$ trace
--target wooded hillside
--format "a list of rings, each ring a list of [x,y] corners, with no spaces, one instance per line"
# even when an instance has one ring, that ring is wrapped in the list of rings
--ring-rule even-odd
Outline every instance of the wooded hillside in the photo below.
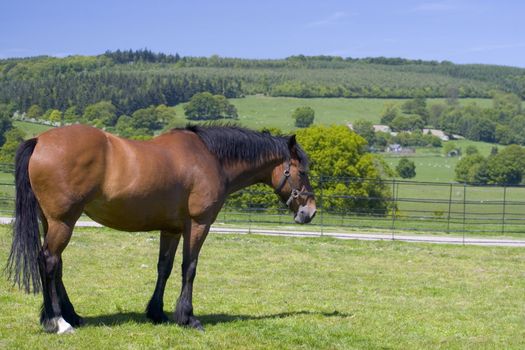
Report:
[[[409,60],[398,58],[366,58],[360,59],[325,56],[296,56],[275,60],[264,60],[225,58],[214,56],[208,58],[186,57],[154,53],[148,50],[107,52],[98,56],[72,56],[64,58],[40,57],[0,60],[0,103],[14,103],[17,110],[25,111],[35,103],[45,110],[52,108],[64,111],[73,105],[81,111],[88,105],[104,100],[112,101],[120,114],[130,114],[137,109],[160,104],[173,105],[186,101],[197,92],[207,91],[213,94],[220,94],[229,98],[252,94],[264,94],[272,96],[311,97],[397,97],[402,98],[425,97],[489,97],[495,89],[514,93],[525,98],[525,69],[510,67],[486,65],[459,65],[448,62]]]

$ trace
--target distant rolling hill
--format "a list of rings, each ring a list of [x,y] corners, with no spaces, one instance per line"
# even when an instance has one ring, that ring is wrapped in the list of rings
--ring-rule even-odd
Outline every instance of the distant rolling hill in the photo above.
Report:
[[[494,90],[511,92],[525,98],[525,69],[513,67],[486,65],[460,65],[447,62],[412,60],[379,57],[359,59],[328,56],[295,56],[284,59],[264,60],[212,57],[205,58],[158,54],[145,50],[108,52],[100,56],[40,57],[0,60],[0,102],[14,103],[19,110],[26,111],[32,104],[37,104],[44,109],[55,108],[63,110],[73,106],[82,111],[87,105],[103,100],[111,100],[121,114],[129,114],[137,109],[160,104],[175,105],[186,101],[197,92],[208,91],[232,98],[258,94],[276,97],[312,98],[316,97],[363,98],[408,98],[419,96],[432,98],[452,96],[467,98],[489,98]]]

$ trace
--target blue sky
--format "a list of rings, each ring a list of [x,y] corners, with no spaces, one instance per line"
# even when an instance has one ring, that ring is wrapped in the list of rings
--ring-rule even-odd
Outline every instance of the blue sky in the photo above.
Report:
[[[448,0],[422,1],[365,1],[320,0],[316,1],[259,0],[255,1],[211,0],[170,1],[164,0],[135,1],[111,0],[5,0],[0,6],[0,58],[42,55],[65,56],[74,54],[91,55],[100,54],[107,50],[147,48],[156,52],[177,53],[183,56],[209,56],[215,54],[227,57],[258,58],[282,58],[292,55],[333,55],[356,57],[379,56],[433,60],[448,60],[458,63],[486,63],[525,67],[525,1]]]

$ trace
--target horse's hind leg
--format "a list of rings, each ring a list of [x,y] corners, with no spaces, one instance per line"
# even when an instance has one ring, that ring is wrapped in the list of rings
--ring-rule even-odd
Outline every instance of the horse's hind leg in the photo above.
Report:
[[[63,222],[54,220],[49,220],[47,233],[46,233],[43,246],[39,258],[40,273],[42,281],[44,301],[41,316],[41,324],[47,332],[61,333],[65,333],[73,331],[72,324],[79,325],[82,321],[75,312],[70,302],[62,282],[62,266],[61,255],[68,243],[72,233],[73,224],[67,224]]]
[[[62,279],[62,268],[63,264],[61,258],[58,267],[58,272],[56,281],[57,285],[57,290],[61,308],[63,318],[68,322],[71,326],[76,327],[82,326],[84,323],[83,319],[76,313],[72,304],[68,296],[64,285]]]
[[[155,323],[160,323],[167,322],[168,319],[163,310],[163,299],[165,287],[172,270],[175,254],[181,237],[181,233],[174,233],[166,231],[162,231],[160,237],[160,245],[157,269],[158,275],[155,290],[151,299],[147,307],[147,317]]]

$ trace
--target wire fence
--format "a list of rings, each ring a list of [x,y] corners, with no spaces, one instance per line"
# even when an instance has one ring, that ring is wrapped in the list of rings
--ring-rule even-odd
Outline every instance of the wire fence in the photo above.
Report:
[[[317,216],[307,229],[321,231],[337,231],[370,229],[390,233],[411,231],[416,232],[431,232],[453,234],[469,234],[499,236],[510,234],[525,234],[525,186],[475,186],[463,184],[390,180],[356,179],[343,179],[325,178],[317,181],[316,196],[318,211]],[[276,209],[273,205],[260,207],[248,204],[241,207],[227,203],[218,220],[226,224],[231,223],[258,225],[280,226],[293,223],[292,215],[282,206]],[[379,187],[383,188],[381,196],[340,195],[322,191],[326,183],[335,181],[343,182],[360,182],[363,187]],[[245,196],[255,198],[268,193],[249,188],[244,190]],[[352,204],[346,206],[326,205],[342,200]]]
[[[463,184],[388,180],[341,178],[324,178],[311,179],[315,185],[314,190],[316,194],[317,214],[311,224],[303,226],[294,225],[293,229],[323,232],[359,230],[376,230],[394,235],[398,232],[430,232],[466,235],[494,235],[525,234],[525,186],[475,186]],[[217,220],[217,224],[240,225],[250,227],[281,227],[293,224],[293,216],[271,191],[258,187],[249,187],[232,196],[226,203]],[[14,211],[14,186],[12,180],[12,169],[0,163],[0,173],[3,179],[0,183],[0,216],[12,216]],[[381,189],[374,195],[364,195],[359,190],[349,195],[327,190],[338,185],[348,188],[355,184],[360,189]]]

